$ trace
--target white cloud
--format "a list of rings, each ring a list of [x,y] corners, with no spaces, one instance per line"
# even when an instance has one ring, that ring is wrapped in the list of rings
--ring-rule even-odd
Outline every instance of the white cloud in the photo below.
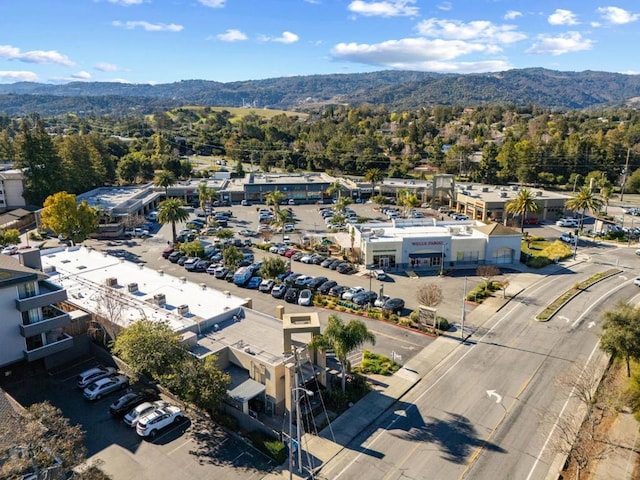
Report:
[[[113,26],[120,27],[127,29],[141,28],[146,31],[153,32],[161,31],[178,32],[184,29],[183,25],[174,24],[152,23],[145,21],[129,21],[125,22],[117,21],[113,21],[112,24]]]
[[[107,0],[107,2],[114,4],[126,6],[137,5],[144,3],[145,0]]]
[[[509,11],[503,16],[503,19],[508,20],[512,20],[523,15],[521,12],[513,10]]]
[[[376,1],[354,0],[347,6],[350,11],[363,16],[380,16],[384,17],[407,16],[413,16],[418,15],[419,11],[418,7],[414,6],[416,0],[388,0]]]
[[[299,40],[299,36],[291,32],[287,31],[283,32],[281,36],[273,39],[274,42],[287,43],[285,44],[293,43],[297,42]]]
[[[215,37],[222,41],[229,42],[242,41],[247,40],[247,36],[242,32],[236,29],[229,29],[224,33],[219,34]]]
[[[464,23],[456,20],[443,20],[434,18],[430,18],[421,22],[417,25],[417,29],[420,34],[425,36],[432,37],[470,41],[470,40],[485,41],[492,41],[500,43],[512,43],[520,41],[527,38],[525,34],[517,31],[516,26],[510,25],[496,25],[489,21],[472,21],[468,23]]]
[[[286,31],[279,37],[271,37],[263,35],[259,36],[259,41],[266,42],[275,42],[289,44],[297,42],[299,40],[299,36],[291,32]]]
[[[12,82],[19,81],[32,82],[36,82],[39,80],[37,75],[35,73],[27,71],[0,71],[0,80],[7,80]]]
[[[547,54],[556,56],[573,52],[589,50],[592,48],[594,42],[592,40],[583,38],[579,32],[568,32],[554,37],[542,34],[537,37],[537,41],[525,52],[532,54]]]
[[[71,75],[71,77],[77,80],[88,80],[92,78],[91,74],[85,71],[80,71],[76,73]]]
[[[618,24],[625,24],[637,21],[640,17],[640,14],[630,12],[621,8],[613,6],[607,7],[601,7],[596,10],[601,14],[603,19],[609,23]]]
[[[56,51],[52,50],[48,51],[38,50],[29,51],[25,52],[21,52],[19,48],[8,45],[0,45],[0,58],[19,61],[27,63],[46,64],[57,64],[70,67],[76,66],[74,62],[70,60],[67,56],[63,55]]]
[[[448,11],[452,10],[453,6],[450,1],[446,1],[444,2],[443,2],[437,6],[438,9],[444,11]]]
[[[225,3],[226,0],[198,0],[198,2],[204,6],[212,8],[220,8],[224,7]]]
[[[93,67],[97,70],[105,72],[115,72],[123,70],[118,66],[117,65],[105,62],[99,62]]]
[[[572,11],[564,9],[556,9],[555,12],[548,17],[548,23],[552,25],[577,25],[578,23],[576,16]]]
[[[431,40],[423,38],[407,38],[398,40],[391,40],[376,44],[338,43],[331,52],[335,59],[352,61],[366,64],[387,66],[398,68],[405,66],[410,69],[412,65],[420,64],[425,62],[451,60],[463,55],[475,53],[482,53],[486,51],[486,46],[476,43],[467,42],[459,40],[447,40],[437,39]]]

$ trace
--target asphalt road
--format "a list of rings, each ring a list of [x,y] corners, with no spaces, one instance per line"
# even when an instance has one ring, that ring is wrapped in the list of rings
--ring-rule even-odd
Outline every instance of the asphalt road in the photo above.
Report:
[[[511,303],[479,329],[468,343],[424,379],[396,404],[394,410],[357,438],[339,455],[322,469],[322,477],[333,480],[365,478],[370,479],[428,478],[437,479],[471,478],[476,479],[545,479],[555,452],[550,432],[558,433],[557,419],[575,412],[576,405],[569,400],[571,388],[557,381],[569,372],[582,371],[587,363],[596,363],[602,354],[597,347],[602,313],[619,299],[637,299],[640,292],[632,283],[633,272],[611,278],[588,289],[571,302],[551,321],[542,323],[534,320],[535,315],[560,293],[595,272],[604,270],[602,265],[586,263],[578,266],[574,273],[541,279],[525,291],[518,302]]]

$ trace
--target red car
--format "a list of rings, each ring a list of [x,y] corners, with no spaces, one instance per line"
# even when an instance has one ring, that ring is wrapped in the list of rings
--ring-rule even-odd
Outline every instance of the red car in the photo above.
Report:
[[[163,250],[162,255],[163,258],[168,259],[169,255],[174,252],[174,248],[170,246],[168,247],[167,247]]]
[[[284,255],[285,257],[290,258],[296,253],[298,252],[298,250],[292,249],[288,250],[287,250]]]

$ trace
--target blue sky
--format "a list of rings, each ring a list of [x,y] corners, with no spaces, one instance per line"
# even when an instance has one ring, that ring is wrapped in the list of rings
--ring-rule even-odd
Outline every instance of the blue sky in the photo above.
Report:
[[[134,83],[165,83],[196,78],[224,82],[299,75],[364,72],[393,69],[454,73],[493,72],[516,68],[539,67],[567,71],[595,70],[635,74],[640,72],[640,55],[633,53],[640,43],[640,3],[636,0],[568,0],[564,1],[528,0],[207,0],[1,0],[0,5],[0,83],[27,81],[62,83],[73,81],[114,81]]]

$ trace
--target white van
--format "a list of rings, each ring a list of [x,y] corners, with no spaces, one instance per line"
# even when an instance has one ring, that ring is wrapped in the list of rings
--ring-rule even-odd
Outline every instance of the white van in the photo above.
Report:
[[[152,211],[147,214],[146,219],[153,222],[157,221],[158,217],[158,212],[156,211]]]
[[[387,276],[384,270],[380,269],[378,269],[373,271],[373,275],[375,279],[380,280],[384,280],[388,277]]]

